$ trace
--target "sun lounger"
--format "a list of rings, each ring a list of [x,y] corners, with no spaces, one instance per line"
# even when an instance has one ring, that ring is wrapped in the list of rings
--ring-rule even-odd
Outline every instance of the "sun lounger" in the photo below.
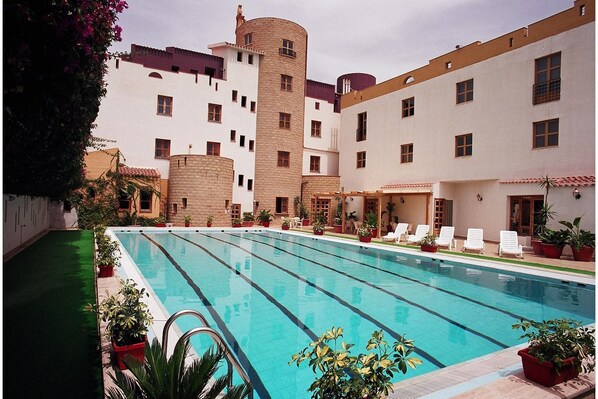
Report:
[[[436,241],[437,246],[446,247],[450,250],[456,246],[455,243],[454,234],[455,228],[451,226],[442,226],[438,237]]]
[[[408,223],[398,223],[394,231],[395,232],[390,232],[386,235],[382,237],[383,242],[384,241],[391,242],[400,242],[402,236],[407,234]]]
[[[477,252],[483,253],[484,248],[483,233],[483,229],[475,228],[469,228],[467,233],[467,237],[463,245],[462,251],[470,250],[475,251],[479,251]]]
[[[417,244],[429,231],[430,226],[428,225],[418,225],[416,229],[415,234],[412,234],[407,237],[407,244]]]
[[[498,253],[500,257],[502,254],[506,254],[515,255],[519,257],[523,258],[523,250],[522,246],[518,242],[518,236],[516,231],[500,231],[500,242],[498,248]]]

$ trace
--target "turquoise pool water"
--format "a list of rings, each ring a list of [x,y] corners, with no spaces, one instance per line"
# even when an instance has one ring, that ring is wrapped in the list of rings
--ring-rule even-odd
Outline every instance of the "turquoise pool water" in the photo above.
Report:
[[[182,309],[195,309],[205,315],[213,328],[220,331],[250,377],[259,398],[310,398],[307,389],[315,377],[306,364],[299,368],[287,365],[292,356],[332,326],[343,326],[346,342],[355,343],[354,355],[364,351],[366,343],[374,330],[383,329],[388,342],[403,334],[414,340],[424,364],[397,379],[412,377],[525,342],[517,338],[522,334],[510,328],[521,317],[535,320],[569,317],[587,324],[595,321],[595,287],[507,272],[389,251],[372,249],[272,231],[254,232],[231,231],[167,232],[118,232],[117,236],[169,314]],[[201,354],[211,343],[207,337],[195,337],[193,344]],[[183,331],[198,326],[196,319],[186,317],[177,322]]]

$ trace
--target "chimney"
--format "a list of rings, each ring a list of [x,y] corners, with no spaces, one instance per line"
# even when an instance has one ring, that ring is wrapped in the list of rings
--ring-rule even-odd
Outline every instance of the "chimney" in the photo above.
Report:
[[[238,5],[237,12],[236,20],[236,24],[235,35],[238,28],[239,27],[245,22],[245,18],[243,15],[242,9],[242,5]]]

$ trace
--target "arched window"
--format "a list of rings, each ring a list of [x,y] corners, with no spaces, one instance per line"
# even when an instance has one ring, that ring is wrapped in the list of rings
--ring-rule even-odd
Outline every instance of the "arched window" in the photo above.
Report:
[[[413,76],[409,76],[404,80],[404,84],[408,84],[414,82],[415,80]]]
[[[153,72],[149,74],[148,77],[162,79],[162,77],[159,73],[155,72]]]

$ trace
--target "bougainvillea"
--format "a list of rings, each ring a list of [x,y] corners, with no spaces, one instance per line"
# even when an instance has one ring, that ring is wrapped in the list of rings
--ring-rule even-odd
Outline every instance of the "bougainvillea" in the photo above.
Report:
[[[4,193],[47,196],[58,199],[82,184],[85,148],[90,143],[93,124],[98,112],[101,97],[105,95],[105,84],[103,79],[106,69],[105,62],[111,42],[120,40],[121,29],[116,23],[119,15],[128,5],[124,0],[5,0],[3,4],[4,20],[4,141],[3,145],[4,165]]]

